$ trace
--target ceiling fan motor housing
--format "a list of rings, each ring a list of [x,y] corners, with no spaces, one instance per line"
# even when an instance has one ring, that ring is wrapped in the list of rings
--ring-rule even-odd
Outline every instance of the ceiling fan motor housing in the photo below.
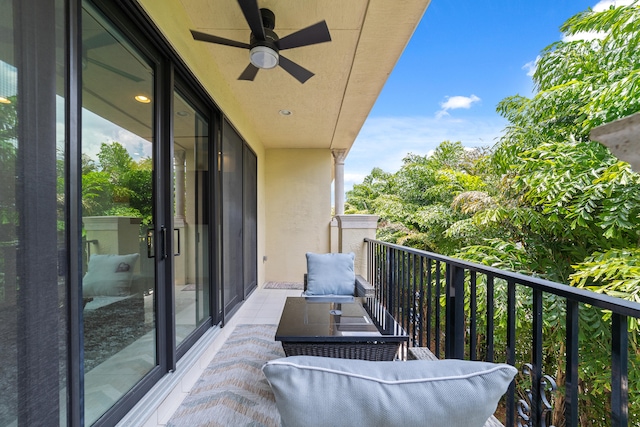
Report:
[[[258,46],[263,46],[268,47],[272,49],[277,52],[279,51],[277,46],[277,42],[279,38],[276,33],[272,30],[264,27],[265,36],[265,40],[260,40],[255,37],[251,32],[250,43],[251,48]]]
[[[268,69],[276,67],[279,62],[279,50],[277,43],[279,39],[277,35],[273,30],[275,27],[275,14],[268,9],[260,9],[265,37],[265,40],[259,40],[252,32],[250,38],[250,62],[255,66],[259,68]]]
[[[264,28],[272,30],[275,29],[275,14],[270,10],[265,8],[261,8],[260,11]]]

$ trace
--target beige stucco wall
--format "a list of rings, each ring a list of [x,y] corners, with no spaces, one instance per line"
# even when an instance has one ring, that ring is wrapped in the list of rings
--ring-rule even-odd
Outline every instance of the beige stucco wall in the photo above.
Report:
[[[330,150],[318,149],[268,149],[266,153],[266,234],[267,241],[266,246],[265,277],[266,281],[292,281],[301,282],[306,271],[305,252],[315,252],[324,253],[330,251],[330,241],[332,162]]]
[[[265,232],[266,228],[265,219],[265,152],[263,144],[258,138],[251,120],[240,107],[228,85],[218,83],[224,81],[215,63],[211,62],[207,45],[203,43],[193,43],[193,39],[189,31],[192,25],[187,17],[183,6],[179,0],[138,0],[141,5],[168,41],[180,55],[182,59],[224,114],[257,155],[258,183],[258,260],[262,260],[265,253]],[[258,262],[258,284],[265,282],[265,273],[262,262]]]

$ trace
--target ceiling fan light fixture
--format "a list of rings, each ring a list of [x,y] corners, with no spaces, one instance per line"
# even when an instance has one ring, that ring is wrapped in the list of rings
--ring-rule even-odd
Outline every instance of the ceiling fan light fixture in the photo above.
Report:
[[[250,62],[258,68],[267,69],[272,69],[278,65],[279,57],[278,52],[271,48],[266,46],[254,46],[250,51]]]

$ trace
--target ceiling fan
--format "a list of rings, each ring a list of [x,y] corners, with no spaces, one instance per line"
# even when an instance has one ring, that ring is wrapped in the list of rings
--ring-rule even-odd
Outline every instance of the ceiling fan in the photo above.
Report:
[[[269,69],[280,66],[301,83],[304,83],[315,74],[279,54],[281,50],[294,48],[331,41],[331,37],[326,22],[322,21],[293,33],[280,39],[274,31],[275,25],[275,15],[270,9],[258,9],[257,0],[237,0],[251,31],[250,43],[245,43],[191,30],[192,35],[195,40],[242,48],[250,50],[250,62],[238,79],[253,81],[260,68]]]

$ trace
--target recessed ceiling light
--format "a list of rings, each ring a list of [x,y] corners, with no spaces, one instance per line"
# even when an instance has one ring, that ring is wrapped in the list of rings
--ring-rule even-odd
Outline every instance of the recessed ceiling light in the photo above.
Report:
[[[151,101],[152,100],[148,97],[144,95],[137,95],[133,98],[135,98],[135,100],[141,103],[150,103]]]
[[[284,116],[288,116],[292,114],[292,112],[290,110],[282,109],[280,111],[279,109],[279,114],[283,115]]]
[[[190,114],[186,111],[182,110],[181,111],[177,111],[176,114],[177,115],[181,117],[185,117],[189,115]]]
[[[0,96],[0,103],[5,104],[11,104],[11,101],[7,98]]]

